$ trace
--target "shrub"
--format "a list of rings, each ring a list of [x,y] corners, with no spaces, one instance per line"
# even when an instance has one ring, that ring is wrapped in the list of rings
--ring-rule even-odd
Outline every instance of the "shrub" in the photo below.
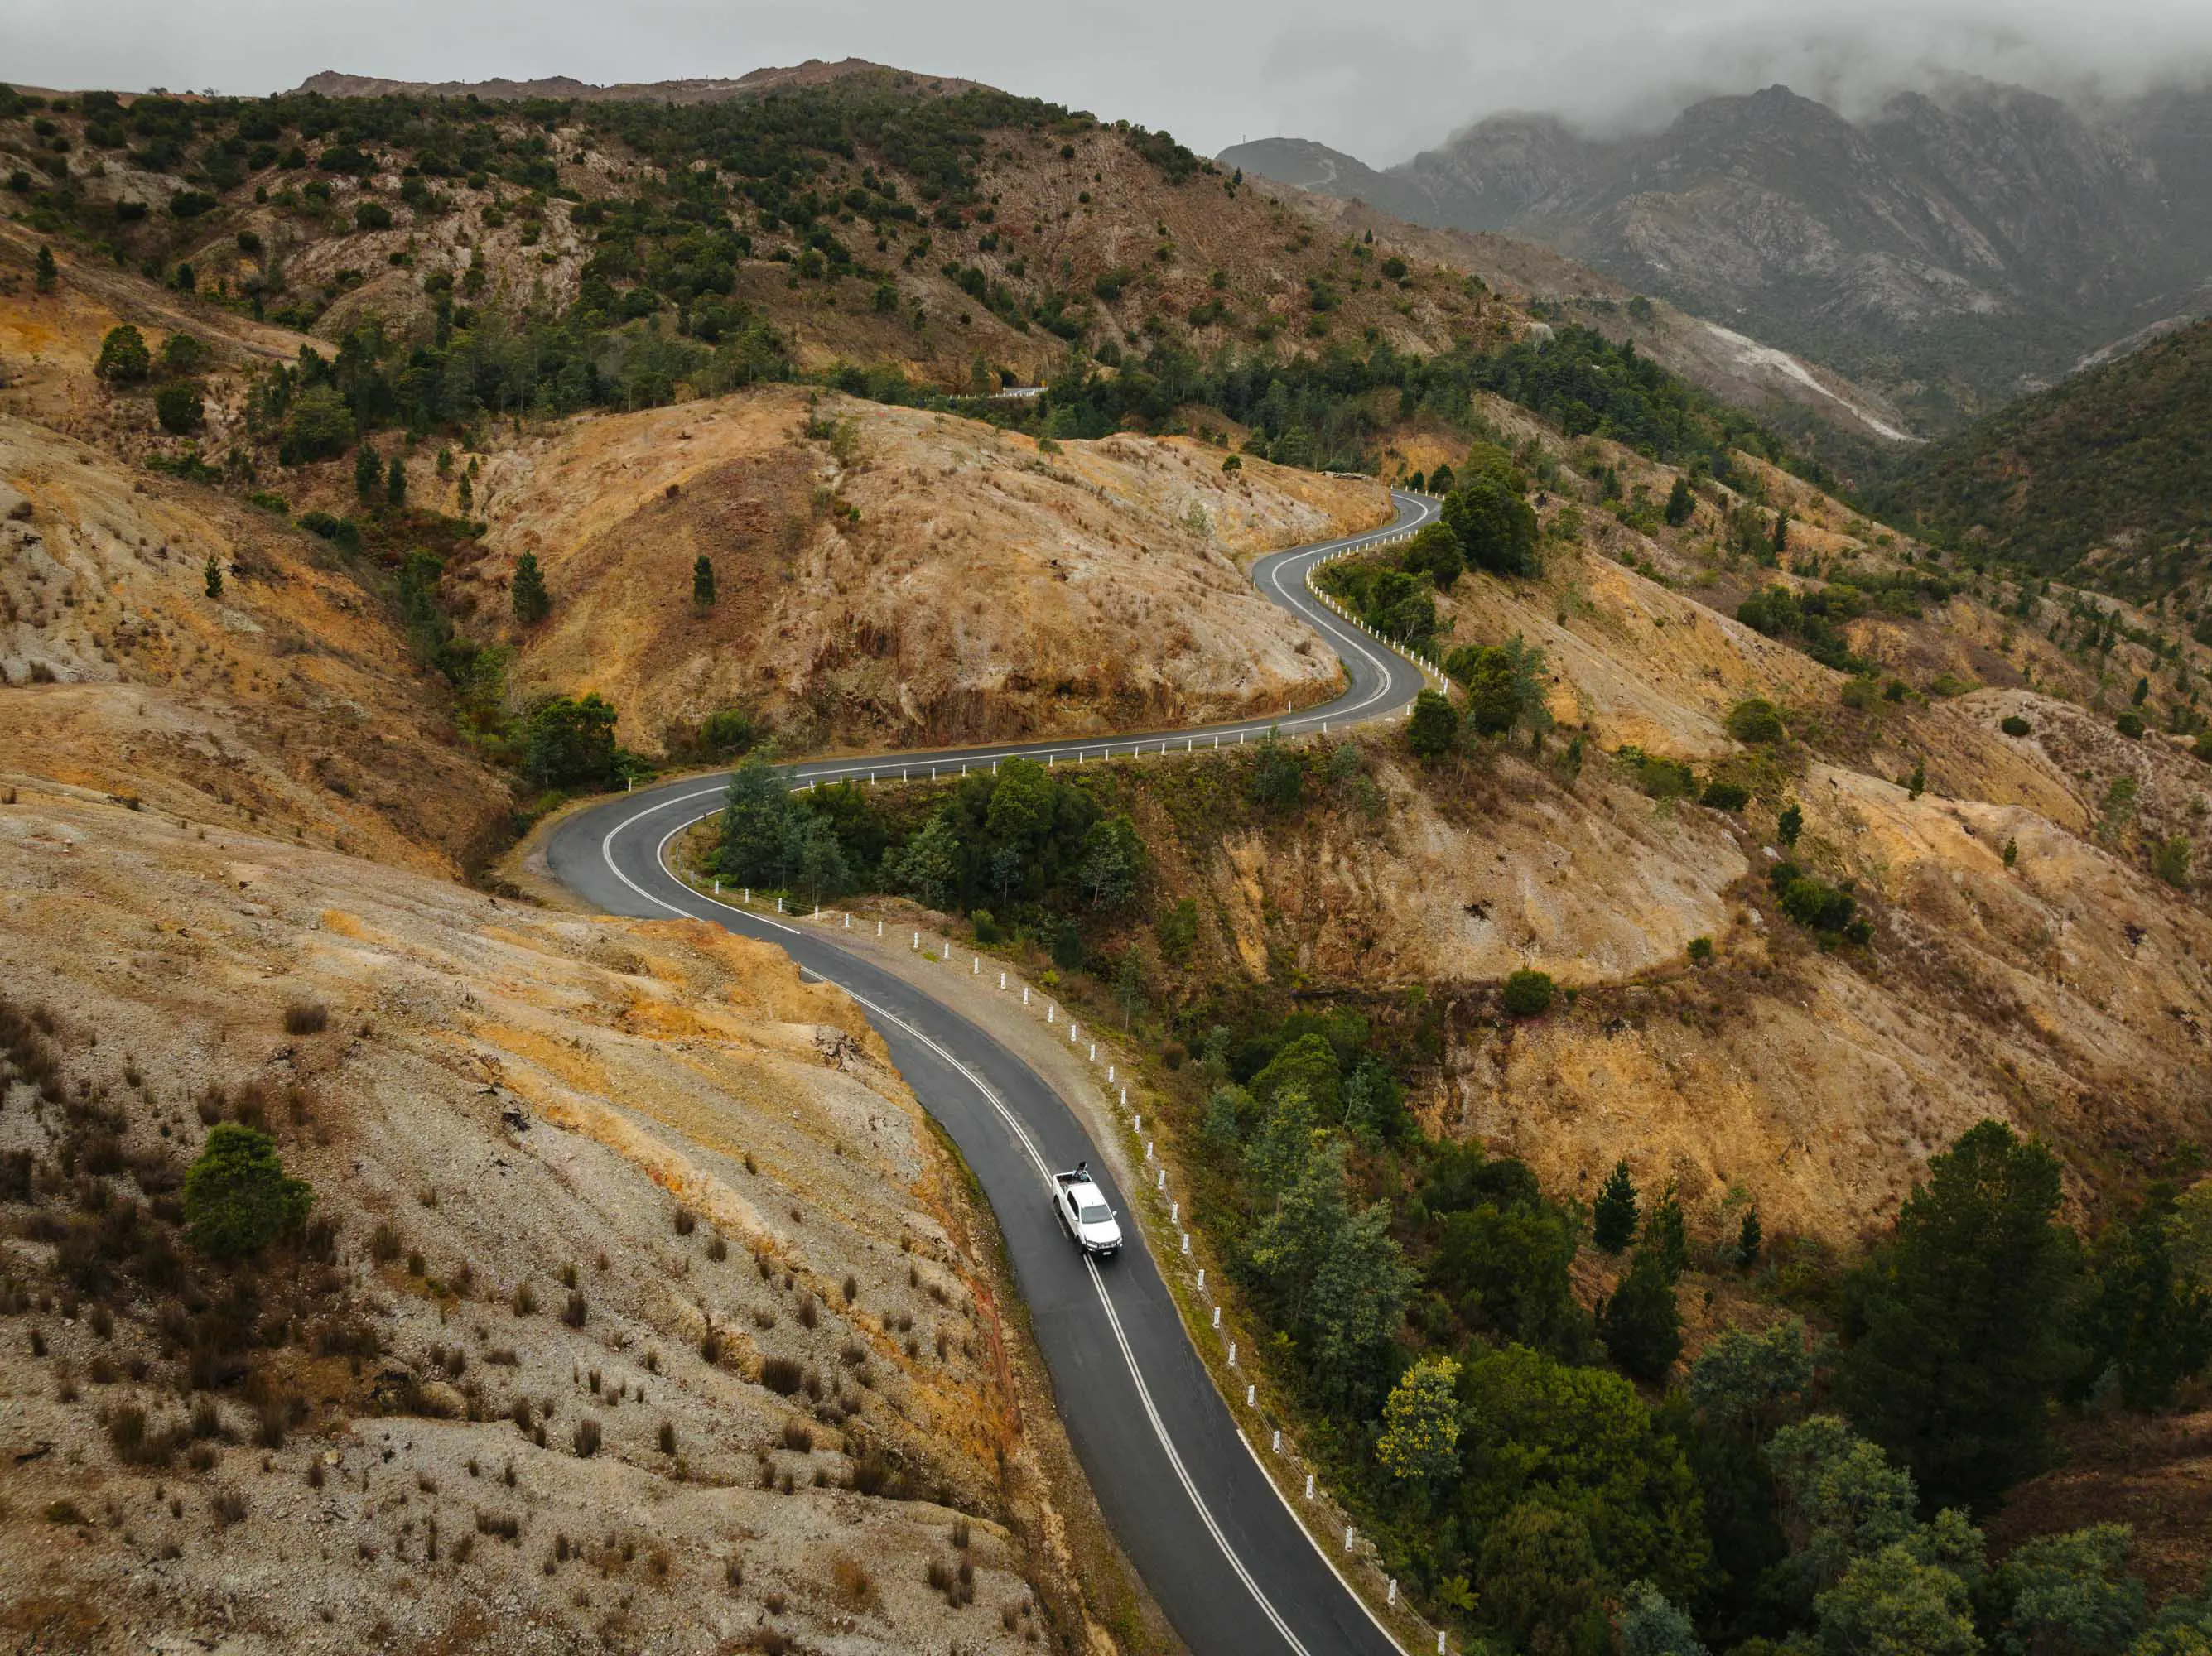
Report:
[[[2003,734],[2014,737],[2024,737],[2031,734],[2032,727],[2027,719],[2016,714],[2011,714],[2005,717],[2001,722],[2000,728]]]
[[[602,1429],[598,1421],[586,1417],[577,1423],[572,1435],[572,1443],[575,1454],[580,1458],[590,1458],[597,1453],[602,1443]]]
[[[2191,883],[2191,866],[2193,854],[2192,842],[2186,835],[2177,835],[2158,842],[2153,849],[2153,870],[2162,881],[2179,889],[2188,890]]]
[[[1709,963],[1714,956],[1715,949],[1712,939],[1708,936],[1699,936],[1690,940],[1686,947],[1686,955],[1692,963],[1701,967]]]
[[[273,1140],[265,1131],[226,1122],[211,1128],[203,1151],[185,1176],[184,1212],[191,1240],[201,1251],[222,1259],[251,1255],[303,1220],[313,1199],[310,1186],[284,1175]]]
[[[363,232],[389,228],[393,221],[390,209],[380,202],[364,201],[356,204],[354,214],[356,227]]]
[[[1738,703],[1728,713],[1726,724],[1730,735],[1747,743],[1771,743],[1782,739],[1784,730],[1778,713],[1771,702],[1761,698],[1750,698]]]
[[[802,1368],[795,1360],[780,1356],[770,1356],[763,1359],[761,1366],[760,1380],[764,1386],[781,1395],[791,1396],[801,1387],[804,1377]]]
[[[379,1222],[373,1231],[368,1245],[371,1257],[380,1263],[388,1263],[398,1257],[402,1248],[402,1239],[397,1228],[388,1221]]]
[[[1540,971],[1523,969],[1514,972],[1505,980],[1501,992],[1501,1004],[1508,1013],[1517,1017],[1539,1016],[1548,1010],[1555,998],[1556,987],[1553,978]]]
[[[580,1328],[585,1325],[589,1313],[586,1296],[579,1290],[571,1289],[562,1315],[563,1322],[572,1327]]]
[[[1435,760],[1450,750],[1459,721],[1448,698],[1436,691],[1425,689],[1418,695],[1407,725],[1406,740],[1408,749],[1422,760]]]
[[[534,1314],[537,1307],[536,1295],[527,1281],[517,1284],[510,1301],[514,1314],[519,1318]]]
[[[189,381],[181,380],[161,386],[155,395],[155,413],[163,429],[173,434],[185,434],[200,428],[204,420],[204,403],[198,386]]]
[[[2147,728],[2141,714],[2130,709],[2123,712],[2115,719],[2114,727],[2119,735],[2130,740],[2140,739]]]
[[[328,1016],[327,1008],[322,1003],[312,1001],[296,1001],[288,1005],[283,1015],[283,1026],[288,1034],[301,1035],[320,1033],[327,1027]]]
[[[675,1232],[678,1236],[687,1236],[692,1233],[696,1226],[696,1216],[688,1207],[679,1206],[675,1211],[673,1222]]]
[[[1701,794],[1699,803],[1709,808],[1732,812],[1741,810],[1749,801],[1749,791],[1741,784],[1722,780],[1714,780],[1707,784]]]

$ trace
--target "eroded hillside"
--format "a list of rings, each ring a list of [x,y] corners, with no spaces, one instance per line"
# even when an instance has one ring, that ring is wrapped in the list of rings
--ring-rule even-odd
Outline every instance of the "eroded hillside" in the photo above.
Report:
[[[319,541],[222,491],[125,470],[105,453],[25,420],[0,414],[0,670],[9,716],[0,719],[0,769],[63,779],[200,821],[250,827],[428,870],[454,873],[478,860],[504,830],[509,785],[455,740],[448,698],[425,680],[384,599]]]
[[[191,828],[69,788],[15,782],[0,810],[0,867],[10,943],[0,1126],[0,1298],[9,1481],[0,1592],[9,1635],[35,1647],[120,1651],[181,1638],[242,1638],[283,1649],[577,1649],[591,1639],[672,1649],[917,1649],[955,1632],[970,1649],[1012,1649],[1080,1620],[1067,1538],[1085,1533],[1064,1494],[1046,1497],[1013,1396],[975,1210],[954,1164],[853,1007],[769,950],[708,927],[546,917],[437,881],[220,827]],[[211,1259],[179,1230],[179,1179],[215,1123],[264,1126],[315,1198],[306,1231],[243,1263]]]
[[[465,599],[496,611],[515,556],[535,553],[556,600],[550,621],[518,636],[524,685],[599,688],[624,711],[626,738],[645,747],[726,706],[747,704],[799,741],[913,744],[1051,732],[1144,728],[1231,718],[1319,698],[1338,682],[1337,664],[1310,633],[1255,592],[1237,561],[1261,551],[1387,523],[1392,507],[1374,484],[1253,463],[1225,474],[1218,452],[1185,440],[1121,439],[1051,447],[975,422],[853,399],[778,389],[634,416],[591,418],[503,451],[484,469],[479,497],[493,525],[483,561],[453,578]],[[701,555],[714,564],[719,601],[705,611],[692,604],[692,569]]]

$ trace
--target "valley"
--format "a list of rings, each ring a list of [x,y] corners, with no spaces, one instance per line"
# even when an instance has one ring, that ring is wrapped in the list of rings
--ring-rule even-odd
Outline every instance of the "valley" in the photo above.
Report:
[[[1735,268],[1740,286],[1644,279],[1757,218],[1729,190],[1811,131],[1858,166],[1971,148],[1979,118],[2064,124],[1994,91],[1851,124],[1767,94],[1683,118],[1679,200],[1621,186],[1650,156],[1494,122],[1409,169],[1366,176],[1311,150],[1207,161],[1142,125],[856,59],[680,84],[414,83],[330,74],[272,99],[5,92],[0,265],[0,1289],[4,1626],[28,1649],[240,1639],[264,1649],[1068,1650],[1856,1648],[1854,1628],[1938,1606],[1942,1647],[2170,1656],[2206,1635],[2201,1453],[2212,1335],[2206,671],[2188,436],[2199,327],[1957,430],[2070,340],[2118,325],[2186,250],[2140,237],[2128,272],[1984,261],[1973,302],[1906,304],[1878,268],[1957,300],[1940,191],[1910,245]],[[1041,1169],[1094,1155],[1144,1239],[1108,1276],[1085,1270],[1030,1198]],[[2176,167],[2179,105],[2063,131],[2094,193],[2115,123]],[[1083,1024],[1081,1057],[977,1002],[999,969]],[[2065,1644],[2039,1605],[2061,1575],[2111,1598],[2103,1644]],[[1929,354],[1838,351],[1800,282],[1867,329],[1913,330]],[[818,911],[910,932],[912,961],[845,950]],[[1820,1505],[1836,1477],[1871,1489],[1863,1534]],[[2127,195],[2066,234],[2134,236]],[[1961,348],[1969,317],[2039,352]],[[925,938],[974,980],[932,991]]]

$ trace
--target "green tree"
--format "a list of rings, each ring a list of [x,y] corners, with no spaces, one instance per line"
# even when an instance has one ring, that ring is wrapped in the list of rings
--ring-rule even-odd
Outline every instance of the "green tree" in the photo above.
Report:
[[[385,472],[380,456],[374,446],[364,440],[356,449],[354,465],[354,478],[357,498],[364,505],[374,504],[384,481]]]
[[[1708,1343],[1690,1368],[1686,1392],[1692,1404],[1717,1423],[1743,1427],[1755,1434],[1772,1427],[1786,1410],[1812,1386],[1815,1367],[1802,1318],[1792,1318],[1759,1332],[1733,1325]]]
[[[1449,1297],[1472,1325],[1570,1362],[1589,1356],[1590,1322],[1573,1291],[1572,1266],[1579,1238],[1572,1217],[1529,1193],[1524,1199],[1494,1199],[1444,1216],[1439,1245],[1430,1267],[1432,1281]]]
[[[542,622],[549,614],[552,604],[535,553],[525,551],[519,558],[510,582],[510,602],[516,621],[526,626]]]
[[[1663,510],[1664,521],[1670,527],[1680,528],[1689,521],[1695,510],[1696,500],[1686,475],[1677,472]]]
[[[848,885],[851,874],[833,823],[811,811],[794,812],[795,842],[790,852],[797,886],[813,904],[838,893]]]
[[[931,909],[945,910],[951,905],[959,883],[961,846],[948,812],[941,810],[933,815],[887,862],[886,879],[894,888]]]
[[[723,878],[747,886],[775,887],[783,881],[794,810],[787,786],[762,754],[755,750],[733,768],[726,788],[717,864]]]
[[[1735,1251],[1735,1260],[1740,1269],[1747,1270],[1756,1262],[1763,1244],[1763,1229],[1755,1204],[1747,1210],[1739,1229],[1739,1234]]]
[[[1137,898],[1148,869],[1145,846],[1127,812],[1095,822],[1082,839],[1079,879],[1093,907],[1110,911],[1124,908]]]
[[[1802,834],[1804,819],[1802,807],[1793,803],[1784,807],[1778,815],[1777,836],[1784,846],[1793,846]]]
[[[1776,1431],[1763,1452],[1779,1488],[1784,1526],[1799,1574],[1815,1590],[1833,1584],[1853,1560],[1910,1538],[1918,1531],[1916,1489],[1911,1474],[1892,1464],[1878,1446],[1856,1435],[1836,1415],[1817,1415]]]
[[[1340,1061],[1328,1038],[1318,1033],[1305,1033],[1285,1043],[1251,1079],[1249,1088],[1255,1099],[1272,1105],[1280,1095],[1295,1089],[1320,1119],[1334,1120],[1340,1112],[1342,1077]]]
[[[594,692],[578,698],[562,695],[551,696],[532,711],[526,725],[523,773],[531,785],[545,789],[599,788],[611,786],[617,779],[615,731],[618,716],[615,707]]]
[[[1647,1213],[1643,1233],[1643,1246],[1661,1259],[1671,1281],[1677,1281],[1688,1265],[1689,1255],[1686,1219],[1675,1182],[1669,1179]]]
[[[1477,1562],[1485,1619],[1536,1656],[1568,1656],[1568,1653],[1602,1647],[1605,1579],[1585,1520],[1579,1513],[1531,1501],[1515,1507],[1485,1536]]]
[[[2187,1278],[2176,1265],[2172,1244],[2174,1211],[2172,1201],[2159,1201],[2132,1219],[2109,1223],[2092,1249],[2090,1280],[2076,1331],[2087,1356],[2072,1390],[2079,1398],[2107,1374],[2116,1376],[2122,1401],[2131,1409],[2148,1410],[2168,1404],[2181,1382],[2201,1371],[2212,1357],[2212,1292]]]
[[[110,330],[104,337],[94,370],[97,378],[112,384],[129,384],[144,380],[151,371],[152,357],[138,328],[126,324]]]
[[[1606,1578],[1617,1584],[1644,1577],[1682,1600],[1698,1589],[1711,1557],[1697,1486],[1677,1437],[1662,1431],[1629,1381],[1605,1369],[1565,1364],[1522,1346],[1470,1344],[1462,1354],[1460,1477],[1449,1490],[1452,1513],[1471,1535],[1487,1532],[1522,1502],[1533,1501],[1577,1514],[1586,1526],[1594,1554]]]
[[[1115,1000],[1122,1010],[1125,1031],[1131,1028],[1135,1016],[1145,1003],[1145,980],[1142,957],[1136,947],[1131,946],[1122,951],[1116,967],[1113,987]]]
[[[1032,760],[1016,758],[1002,761],[986,809],[985,826],[993,839],[1026,849],[1042,839],[1052,825],[1055,812],[1058,787],[1043,766]]]
[[[1688,1616],[1649,1581],[1632,1581],[1620,1597],[1614,1619],[1614,1629],[1621,1656],[1708,1656]]]
[[[2139,708],[2145,705],[2150,692],[2150,684],[2147,677],[2139,677],[2130,695],[2130,704]]]
[[[157,418],[163,429],[175,434],[185,434],[198,429],[204,422],[204,403],[199,386],[188,380],[179,380],[161,385],[154,396]]]
[[[274,1141],[266,1131],[225,1121],[211,1127],[201,1153],[187,1172],[182,1192],[187,1234],[195,1247],[214,1257],[228,1259],[252,1255],[303,1220],[313,1199],[310,1186],[284,1174]]]
[[[1418,695],[1407,722],[1406,739],[1408,750],[1425,761],[1433,761],[1450,751],[1458,725],[1457,716],[1446,695],[1425,688]]]
[[[206,596],[210,599],[220,599],[223,591],[224,579],[221,564],[216,555],[210,554],[204,566],[204,585]]]
[[[1662,1259],[1651,1250],[1639,1249],[1632,1258],[1629,1271],[1600,1310],[1597,1320],[1598,1333],[1615,1363],[1632,1376],[1656,1384],[1664,1380],[1681,1350],[1681,1335],[1674,1281]]]
[[[1817,1644],[1824,1656],[1976,1656],[1983,1649],[1975,1629],[1967,1581],[1958,1573],[1925,1557],[1914,1546],[1900,1543],[1852,1562],[1837,1583],[1816,1598]]]
[[[314,385],[295,395],[286,412],[279,439],[279,461],[289,466],[315,460],[336,458],[356,440],[356,427],[351,410],[338,392],[331,385]]]
[[[1407,572],[1426,573],[1438,590],[1449,590],[1463,572],[1464,562],[1458,538],[1448,525],[1437,520],[1424,526],[1407,544],[1400,561]]]
[[[1604,1253],[1618,1255],[1635,1237],[1639,1216],[1637,1194],[1628,1164],[1625,1159],[1619,1161],[1602,1188],[1593,1209],[1593,1243]]]
[[[1363,1413],[1371,1408],[1414,1277],[1389,1230],[1390,1210],[1386,1202],[1354,1213],[1348,1198],[1341,1143],[1310,1127],[1311,1108],[1293,1089],[1276,1107],[1254,1149],[1261,1161],[1273,1160],[1274,1203],[1253,1228],[1244,1254],[1253,1275],[1288,1331],[1314,1392],[1329,1405]]]
[[[1281,743],[1278,732],[1272,727],[1255,746],[1252,777],[1253,798],[1259,804],[1274,810],[1290,810],[1301,804],[1305,778],[1304,757]]]
[[[1378,1461],[1395,1481],[1417,1484],[1439,1483],[1455,1476],[1458,1471],[1457,1446],[1460,1431],[1455,1390],[1460,1365],[1449,1357],[1431,1356],[1420,1359],[1403,1374],[1386,1400],[1376,1452]]]
[[[1786,508],[1778,512],[1773,525],[1771,544],[1772,553],[1777,559],[1787,552],[1789,543],[1789,531],[1790,514]]]
[[[385,481],[385,497],[387,504],[395,508],[403,507],[405,503],[407,490],[407,474],[402,456],[396,451],[391,458]]]
[[[1505,576],[1532,576],[1539,573],[1538,527],[1534,513],[1509,483],[1488,473],[1472,478],[1445,499],[1442,519],[1455,537],[1468,566]]]
[[[708,555],[702,553],[696,558],[692,573],[692,603],[696,610],[702,612],[714,607],[716,601],[715,576],[713,563]]]
[[[2021,1544],[1996,1572],[1990,1597],[1999,1610],[1996,1643],[2009,1656],[2122,1656],[2142,1629],[2148,1617],[2144,1584],[2126,1572],[2134,1533],[2128,1526],[2107,1523],[2061,1534],[2039,1536]]]
[[[198,373],[207,361],[210,351],[204,343],[188,332],[180,330],[173,332],[165,339],[159,360],[160,372],[167,376],[187,376]]]
[[[2044,1463],[2047,1405],[2075,1358],[2064,1336],[2079,1266],[2074,1235],[2055,1222],[2061,1198],[2059,1163],[2040,1143],[2020,1141],[2007,1125],[1985,1119],[1929,1163],[1927,1183],[1916,1183],[1898,1218],[1894,1235],[1849,1280],[1845,1324],[1850,1340],[1838,1370],[1839,1392],[1854,1420],[1907,1465],[1934,1506],[1986,1503]]]
[[[57,264],[50,246],[42,243],[39,249],[36,259],[34,286],[35,291],[40,294],[50,294],[55,291],[58,284],[58,274]]]

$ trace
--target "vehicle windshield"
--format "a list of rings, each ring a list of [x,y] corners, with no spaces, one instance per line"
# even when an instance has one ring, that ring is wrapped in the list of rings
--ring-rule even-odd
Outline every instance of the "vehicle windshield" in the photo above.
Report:
[[[1105,1223],[1112,1217],[1109,1210],[1103,1204],[1093,1203],[1083,1204],[1079,1210],[1079,1222],[1087,1225]]]

